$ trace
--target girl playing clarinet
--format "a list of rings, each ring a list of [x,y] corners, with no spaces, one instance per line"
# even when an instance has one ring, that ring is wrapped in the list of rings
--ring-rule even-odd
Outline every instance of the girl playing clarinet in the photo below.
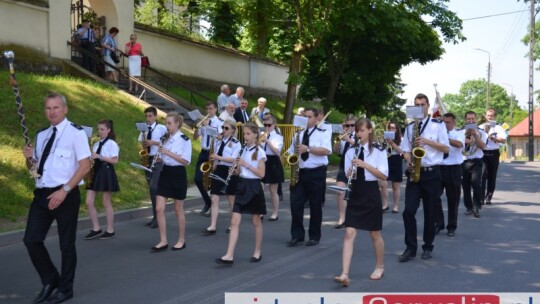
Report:
[[[266,129],[266,139],[261,141],[261,146],[267,157],[265,165],[265,175],[262,181],[265,183],[269,184],[269,187],[272,205],[272,214],[268,221],[278,221],[278,215],[279,204],[278,185],[284,182],[284,172],[280,157],[283,145],[283,137],[276,128],[277,122],[275,116],[267,115],[264,120],[264,125]]]

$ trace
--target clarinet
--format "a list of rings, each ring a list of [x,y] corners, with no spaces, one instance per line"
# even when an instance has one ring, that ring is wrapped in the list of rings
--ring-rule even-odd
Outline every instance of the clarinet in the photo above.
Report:
[[[352,169],[347,182],[347,188],[345,194],[344,200],[349,201],[350,199],[350,195],[352,183],[352,181],[356,179],[357,171],[357,166],[355,162],[352,167]],[[359,145],[356,141],[355,146],[355,151],[353,159],[354,160],[358,159],[359,147]]]
[[[16,79],[14,67],[14,58],[15,56],[13,51],[4,51],[3,56],[7,61],[9,65],[10,75],[10,84],[15,95],[16,102],[18,109],[18,114],[20,119],[20,123],[23,131],[23,136],[25,141],[25,145],[30,146],[30,140],[28,134],[28,130],[26,125],[22,102],[20,97],[18,85]],[[41,176],[37,173],[37,161],[31,157],[27,159],[31,164],[29,172],[30,173],[30,177],[36,179]]]
[[[247,143],[244,143],[237,157],[237,158],[233,164],[229,169],[229,173],[224,183],[224,185],[222,189],[221,190],[222,193],[226,193],[226,189],[228,186],[228,184],[237,167],[239,161],[243,153],[247,146]]]

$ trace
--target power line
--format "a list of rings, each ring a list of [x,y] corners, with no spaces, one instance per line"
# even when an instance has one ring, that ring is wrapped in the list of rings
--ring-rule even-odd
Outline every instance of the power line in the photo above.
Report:
[[[519,13],[529,11],[527,10],[519,10],[521,11],[516,11],[503,13],[490,15],[475,17],[462,19],[462,21],[467,21],[480,19],[494,17],[511,14]]]

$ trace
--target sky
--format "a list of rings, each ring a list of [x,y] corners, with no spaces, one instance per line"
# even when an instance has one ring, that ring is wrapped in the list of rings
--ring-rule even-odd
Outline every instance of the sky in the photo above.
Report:
[[[435,97],[434,83],[442,96],[447,93],[457,94],[462,83],[468,80],[487,78],[488,58],[491,62],[491,82],[499,85],[506,89],[509,95],[512,91],[522,108],[528,109],[528,93],[529,71],[527,53],[529,48],[520,41],[526,33],[529,22],[530,7],[522,1],[512,0],[450,0],[447,7],[462,19],[472,18],[524,10],[524,12],[467,21],[463,21],[463,33],[467,40],[458,44],[444,44],[445,53],[440,60],[422,66],[416,63],[404,67],[401,72],[401,79],[407,85],[401,97],[407,99],[407,104],[412,104],[414,96],[421,92],[427,95],[432,101]],[[540,82],[539,76],[535,75],[534,90],[539,90]],[[474,48],[479,48],[488,52],[479,51]]]

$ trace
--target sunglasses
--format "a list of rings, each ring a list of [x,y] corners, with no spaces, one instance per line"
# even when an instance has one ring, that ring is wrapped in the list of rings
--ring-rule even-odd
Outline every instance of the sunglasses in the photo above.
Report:
[[[354,124],[343,124],[344,127],[353,127],[356,125]]]
[[[229,130],[230,128],[226,126],[223,126],[222,129],[225,130]]]
[[[271,124],[264,124],[265,127],[270,127],[273,125]]]

